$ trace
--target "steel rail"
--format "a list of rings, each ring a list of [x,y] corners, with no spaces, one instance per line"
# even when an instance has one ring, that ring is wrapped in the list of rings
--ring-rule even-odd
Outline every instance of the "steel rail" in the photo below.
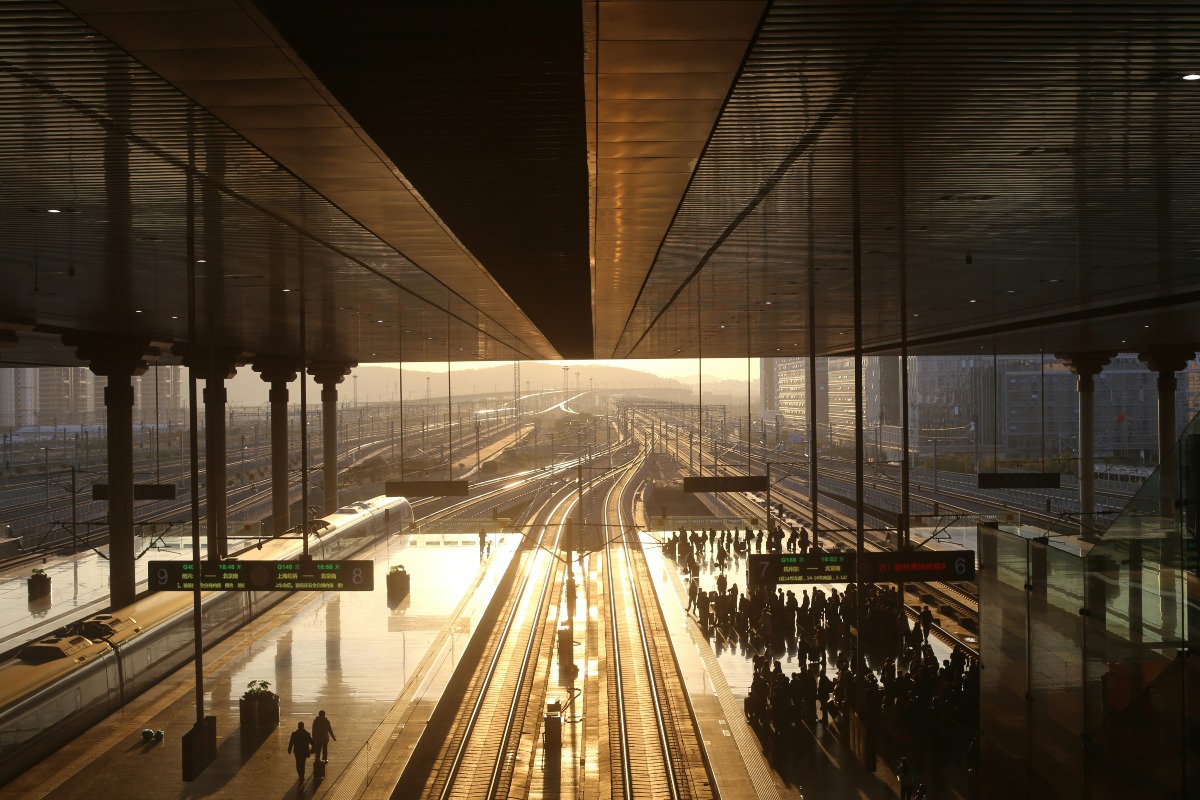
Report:
[[[661,694],[662,688],[655,676],[655,666],[646,632],[646,619],[640,600],[636,581],[631,580],[635,572],[630,550],[631,546],[625,516],[618,504],[617,523],[622,533],[620,543],[628,573],[631,578],[629,592],[632,601],[639,643],[646,668],[646,673],[667,783],[672,800],[680,800],[683,796],[671,749]],[[613,571],[613,543],[610,539],[606,544],[606,569],[608,577],[610,614],[614,645],[612,655],[617,664],[618,703],[622,749],[621,756],[624,794],[626,798],[633,799],[631,755],[620,660],[620,648],[617,642],[620,633],[615,591],[610,588],[617,585]],[[627,486],[627,481],[623,484],[616,482],[610,489],[605,504],[606,524],[609,516],[609,501],[613,493]]]
[[[482,681],[438,796],[443,800],[449,798],[454,790],[455,781],[461,769],[473,734],[480,721],[483,708],[502,657],[505,653],[505,644],[518,618],[521,605],[518,601],[525,593],[533,579],[534,569],[526,571],[520,585],[513,594],[513,599]],[[488,789],[488,797],[495,797],[499,772],[508,751],[508,740],[512,727],[512,719],[516,712],[516,698],[520,697],[535,637],[531,636],[526,646],[516,685],[513,689],[513,698],[505,724],[505,728],[492,772],[492,779]],[[550,578],[557,562],[555,558],[547,564],[544,580],[538,602],[538,619],[553,581]],[[566,495],[556,503],[548,515],[552,519],[563,515],[562,509],[572,502],[572,495]],[[563,524],[557,525],[553,544],[555,551],[562,536]],[[547,535],[547,529],[543,528],[536,545],[540,550]]]

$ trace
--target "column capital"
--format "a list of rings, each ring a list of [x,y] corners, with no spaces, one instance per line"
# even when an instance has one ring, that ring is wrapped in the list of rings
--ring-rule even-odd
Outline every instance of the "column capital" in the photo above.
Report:
[[[1187,368],[1187,363],[1196,357],[1197,349],[1193,346],[1181,345],[1183,346],[1169,346],[1151,347],[1138,354],[1139,360],[1145,362],[1149,370],[1159,373],[1168,373],[1173,374],[1182,371]]]
[[[205,345],[192,345],[179,343],[172,347],[171,352],[180,357],[184,366],[198,371],[208,379],[232,379],[236,374],[237,367],[244,365],[249,361],[242,352],[228,348],[209,347]]]
[[[148,337],[69,333],[62,336],[64,344],[75,349],[77,358],[88,363],[88,368],[96,375],[112,378],[130,377],[144,374],[148,368],[148,361],[158,360],[162,353],[158,347],[152,346]]]
[[[324,362],[315,362],[309,365],[307,371],[317,383],[328,389],[343,381],[358,364],[354,362],[341,362],[328,361]]]
[[[1080,351],[1065,353],[1055,353],[1055,357],[1065,364],[1071,372],[1081,377],[1092,377],[1100,373],[1104,367],[1118,354],[1114,351]]]
[[[296,379],[300,370],[300,365],[295,361],[280,357],[259,357],[254,359],[251,366],[253,371],[258,372],[263,380],[269,383],[290,383]]]

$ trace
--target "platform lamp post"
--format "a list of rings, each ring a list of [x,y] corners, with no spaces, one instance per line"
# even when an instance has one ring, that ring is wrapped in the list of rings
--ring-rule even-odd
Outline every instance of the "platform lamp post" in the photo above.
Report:
[[[939,512],[939,505],[938,478],[938,440],[935,436],[933,440],[933,495],[934,497],[933,510],[935,517]]]
[[[475,424],[476,467],[477,476],[480,471],[481,467],[480,440],[480,429],[481,425],[480,420],[476,419]]]

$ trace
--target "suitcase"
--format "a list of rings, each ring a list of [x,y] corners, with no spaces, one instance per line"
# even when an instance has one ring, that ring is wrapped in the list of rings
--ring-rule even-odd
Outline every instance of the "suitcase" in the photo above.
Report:
[[[325,776],[326,762],[318,759],[313,762],[313,779],[317,781],[323,780]]]

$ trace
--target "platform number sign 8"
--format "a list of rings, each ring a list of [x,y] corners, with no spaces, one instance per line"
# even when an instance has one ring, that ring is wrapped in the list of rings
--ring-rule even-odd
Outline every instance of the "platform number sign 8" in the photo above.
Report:
[[[356,585],[361,585],[363,582],[363,570],[360,568],[356,568],[352,570],[351,577],[351,582]]]

